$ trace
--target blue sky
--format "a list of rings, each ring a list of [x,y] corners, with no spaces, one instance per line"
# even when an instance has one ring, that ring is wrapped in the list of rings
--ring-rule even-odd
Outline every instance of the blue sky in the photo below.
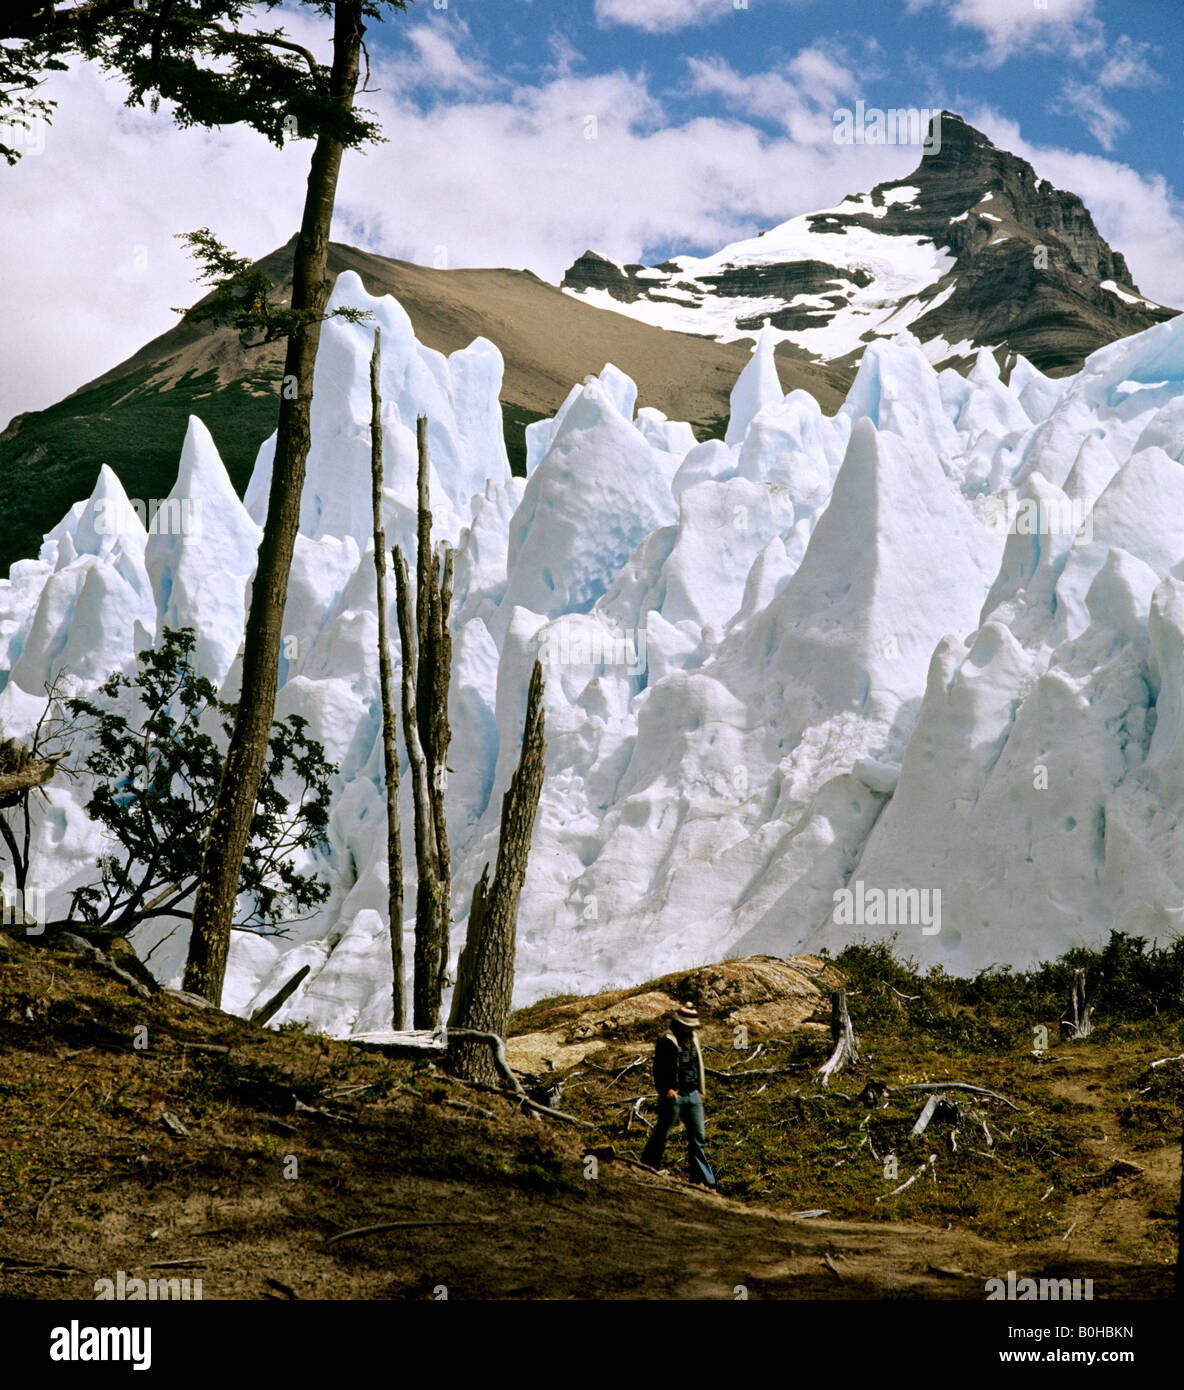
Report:
[[[1184,44],[1184,5],[1170,0],[779,0],[425,0],[375,33],[375,47],[398,62],[406,54],[408,29],[421,58],[433,55],[442,74],[454,60],[472,76],[469,85],[458,78],[455,96],[472,101],[503,86],[508,92],[535,89],[564,75],[577,79],[626,72],[643,82],[657,105],[634,129],[657,131],[705,118],[742,123],[772,143],[789,134],[804,140],[807,117],[815,116],[823,135],[833,119],[832,97],[884,107],[943,107],[968,115],[989,110],[1017,125],[1028,143],[1103,156],[1180,188],[1184,117],[1180,75]],[[711,250],[689,236],[644,248],[651,261],[677,250]],[[785,217],[810,208],[787,183],[783,190]],[[829,62],[831,82],[813,82],[803,54],[817,55],[817,69]],[[425,112],[440,101],[440,91],[425,84],[413,96]]]
[[[370,33],[374,91],[363,99],[380,117],[388,141],[345,159],[334,236],[386,254],[440,266],[509,265],[555,280],[589,246],[619,260],[660,260],[676,252],[703,253],[913,169],[917,148],[835,145],[833,112],[843,106],[948,107],[1035,165],[1039,175],[1082,195],[1104,235],[1124,253],[1142,290],[1165,302],[1184,306],[1184,104],[1180,99],[1184,4],[1176,0],[753,0],[555,0],[421,0]],[[119,87],[81,66],[51,81],[59,115],[14,171],[0,168],[0,291],[9,310],[0,324],[0,427],[15,411],[41,408],[113,365],[177,321],[171,309],[198,296],[176,233],[205,225],[246,255],[262,255],[287,239],[298,223],[310,145],[299,139],[280,152],[249,131],[176,131],[167,114],[125,109]],[[326,22],[295,6],[288,30],[328,56]]]

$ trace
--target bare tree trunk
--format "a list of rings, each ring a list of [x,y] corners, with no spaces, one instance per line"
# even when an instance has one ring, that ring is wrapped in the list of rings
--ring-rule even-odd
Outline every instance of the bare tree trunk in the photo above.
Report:
[[[439,995],[443,993],[448,963],[451,927],[451,868],[446,816],[447,758],[451,735],[448,708],[452,653],[449,624],[454,572],[454,555],[450,546],[444,549],[442,565],[437,557],[433,557],[430,592],[430,661],[432,678],[428,748],[429,787],[438,852],[440,899],[438,956]]]
[[[534,822],[542,786],[545,756],[542,667],[536,660],[531,677],[519,764],[503,800],[496,873],[491,887],[488,882],[488,863],[474,890],[465,944],[460,960],[448,1027],[505,1035],[510,1014],[515,964],[518,903],[526,873]],[[463,1042],[448,1051],[448,1068],[456,1075],[472,1081],[496,1085],[497,1073],[488,1048],[473,1042]]]
[[[416,697],[417,671],[417,643],[412,612],[408,566],[399,546],[394,549],[397,609],[403,657],[402,697],[404,736],[407,745],[412,781],[418,889],[414,959],[413,1018],[415,1028],[430,1029],[438,1025],[440,1008],[439,976],[440,906],[439,860],[426,760],[420,738]]]
[[[52,778],[60,761],[65,757],[65,753],[58,753],[46,758],[39,758],[31,750],[15,740],[9,739],[0,744],[0,807],[6,808],[19,804],[28,792],[42,786]]]
[[[278,664],[289,575],[297,533],[310,437],[310,409],[321,322],[330,289],[326,274],[329,236],[344,145],[325,132],[318,137],[311,161],[303,218],[294,256],[291,308],[310,313],[297,322],[287,342],[285,376],[295,380],[295,393],[282,391],[266,523],[259,550],[245,632],[240,699],[204,851],[196,894],[184,989],[220,1004],[242,866],[268,750],[278,681]],[[359,76],[359,60],[363,28],[361,0],[339,0],[334,5],[333,63],[330,80],[330,102],[346,112],[352,109]]]
[[[1071,994],[1071,1003],[1072,1019],[1061,1019],[1061,1034],[1063,1040],[1082,1040],[1089,1037],[1092,1031],[1091,1015],[1093,1007],[1086,1004],[1085,969],[1077,969],[1074,973],[1074,979]]]
[[[399,814],[399,770],[397,744],[397,719],[387,621],[386,547],[382,508],[383,477],[381,407],[380,388],[381,344],[380,329],[376,328],[370,367],[371,401],[372,489],[373,530],[377,594],[379,677],[382,714],[387,823],[388,913],[393,978],[392,995],[392,1030],[401,1031],[405,1025],[405,967],[403,947],[403,895],[401,838]]]
[[[831,1056],[818,1072],[823,1086],[846,1065],[859,1062],[860,1051],[848,1010],[846,989],[838,989],[832,997],[832,1009],[831,1030],[834,1049]]]
[[[447,775],[446,761],[450,738],[448,707],[451,667],[451,639],[449,625],[454,563],[452,547],[444,547],[443,557],[433,552],[431,538],[432,514],[430,508],[430,458],[427,417],[417,417],[418,492],[416,629],[419,658],[416,687],[418,729],[427,769],[431,814],[436,836],[438,904],[429,907],[424,891],[417,893],[417,921],[432,921],[435,939],[424,944],[423,969],[431,970],[431,955],[435,953],[437,983],[431,987],[437,1012],[445,985],[451,924],[451,873],[445,802]]]

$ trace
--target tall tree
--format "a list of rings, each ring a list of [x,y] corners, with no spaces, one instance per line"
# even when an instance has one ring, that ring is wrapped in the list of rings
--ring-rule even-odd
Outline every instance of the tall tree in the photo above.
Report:
[[[52,115],[53,103],[38,93],[45,74],[75,55],[91,59],[127,81],[129,105],[169,100],[177,125],[212,127],[244,122],[280,146],[290,136],[315,138],[294,262],[285,374],[295,390],[282,390],[269,503],[246,626],[240,700],[202,859],[185,980],[186,988],[220,1003],[242,866],[266,755],[277,689],[282,622],[310,439],[309,425],[314,366],[329,287],[326,276],[328,244],[343,151],[378,136],[378,127],[355,107],[366,21],[405,9],[405,0],[305,0],[311,9],[332,19],[332,62],[327,67],[280,28],[246,27],[281,7],[277,0],[86,0],[76,4],[7,6],[0,22],[0,49],[0,119],[18,127]],[[11,160],[20,149],[0,148],[0,155]]]

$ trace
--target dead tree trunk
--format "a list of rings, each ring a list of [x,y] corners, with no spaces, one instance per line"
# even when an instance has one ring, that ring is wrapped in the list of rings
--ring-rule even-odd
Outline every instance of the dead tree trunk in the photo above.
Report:
[[[308,975],[311,967],[306,963],[268,1000],[251,1014],[250,1022],[262,1027],[275,1015]]]
[[[860,1055],[859,1047],[848,1011],[846,990],[838,989],[832,997],[832,1009],[831,1030],[834,1049],[831,1056],[818,1073],[823,1086],[846,1065],[858,1062]]]
[[[59,762],[66,756],[62,752],[47,758],[37,758],[25,747],[15,740],[6,740],[0,747],[0,809],[17,805],[28,792],[42,786],[52,778]]]
[[[474,889],[465,943],[459,961],[449,1027],[505,1035],[510,1013],[514,974],[518,902],[525,877],[534,822],[542,786],[545,756],[542,667],[536,660],[531,677],[519,764],[503,800],[496,872],[490,887],[488,863]],[[450,1071],[467,1080],[496,1085],[497,1073],[488,1047],[471,1041],[449,1048],[447,1064]]]
[[[377,592],[379,675],[382,714],[387,823],[388,912],[393,979],[392,996],[392,1029],[400,1032],[405,1026],[405,969],[402,925],[403,909],[402,857],[399,811],[399,769],[397,745],[397,721],[387,620],[386,545],[382,509],[383,478],[381,404],[379,381],[381,361],[380,329],[376,327],[370,367],[373,531]]]
[[[438,939],[430,944],[437,957],[435,970],[438,980],[434,990],[437,1008],[445,986],[451,923],[451,875],[445,804],[447,773],[446,761],[450,739],[448,708],[451,667],[450,609],[453,587],[454,558],[451,547],[444,547],[442,556],[433,552],[431,540],[432,514],[430,508],[430,459],[427,417],[417,417],[418,488],[416,606],[416,632],[418,647],[418,667],[416,687],[418,733],[426,765],[430,806],[436,841],[439,904],[429,915],[437,925]],[[431,968],[425,952],[424,969]]]
[[[439,977],[438,990],[443,995],[449,954],[451,923],[451,868],[446,816],[447,757],[451,735],[448,711],[452,650],[449,622],[454,578],[454,557],[451,547],[446,547],[442,557],[433,557],[429,593],[430,602],[428,659],[432,676],[427,753],[429,784],[439,863],[440,905]]]
[[[1085,978],[1085,969],[1077,969],[1074,974],[1071,998],[1072,1019],[1061,1019],[1061,1034],[1063,1040],[1082,1040],[1090,1036],[1092,1029],[1091,1019],[1092,1007],[1086,1004]]]
[[[408,751],[412,782],[418,890],[414,955],[413,1020],[416,1029],[434,1029],[439,1022],[440,999],[439,943],[441,939],[439,861],[426,760],[420,738],[416,706],[417,644],[412,612],[408,566],[400,548],[395,546],[396,599],[403,658],[402,696],[404,736]]]
[[[10,858],[14,882],[3,898],[3,907],[6,914],[15,893],[23,902],[27,882],[31,828],[29,801],[31,792],[41,788],[51,780],[66,752],[60,752],[44,758],[38,757],[35,748],[30,748],[14,739],[0,741],[0,834]],[[3,811],[18,807],[23,814],[23,827],[15,829]],[[0,887],[5,883],[5,873],[0,869]]]

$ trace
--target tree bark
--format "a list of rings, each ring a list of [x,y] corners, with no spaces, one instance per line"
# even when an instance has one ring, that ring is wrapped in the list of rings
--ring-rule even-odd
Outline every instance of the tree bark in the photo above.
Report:
[[[428,749],[429,788],[438,854],[440,898],[438,956],[438,994],[442,997],[448,964],[451,927],[451,867],[446,815],[447,757],[451,736],[448,707],[452,653],[449,625],[454,571],[454,557],[451,547],[445,547],[441,564],[438,558],[433,558],[429,621],[431,675],[432,679]]]
[[[295,379],[295,393],[281,391],[276,446],[264,534],[260,544],[245,632],[240,700],[207,838],[195,902],[184,988],[220,1005],[242,865],[267,755],[278,681],[278,664],[290,568],[297,534],[310,438],[310,409],[321,322],[330,289],[326,273],[330,230],[344,145],[329,133],[320,134],[312,156],[302,223],[294,255],[291,307],[311,314],[297,323],[286,344],[285,376]],[[330,101],[344,111],[352,109],[359,77],[359,60],[363,28],[361,0],[339,0],[334,6],[333,64],[330,79]]]
[[[1086,1004],[1085,969],[1077,969],[1074,973],[1074,979],[1071,992],[1071,1001],[1072,1019],[1061,1019],[1061,1034],[1063,1040],[1082,1040],[1089,1037],[1092,1031],[1091,1015],[1093,1007]]]
[[[379,382],[381,361],[380,329],[376,328],[370,368],[371,399],[372,491],[374,558],[376,572],[380,695],[381,699],[387,820],[388,912],[392,966],[392,1030],[401,1031],[405,1025],[405,970],[402,921],[403,914],[402,852],[399,813],[399,769],[397,745],[397,720],[387,620],[386,547],[382,508],[383,477],[381,403]]]
[[[46,784],[53,776],[59,763],[66,754],[56,754],[43,760],[27,756],[24,761],[7,766],[0,765],[0,808],[15,806],[29,792]]]
[[[408,752],[412,783],[418,889],[414,956],[413,1019],[416,1029],[434,1029],[439,1022],[440,1006],[439,973],[440,905],[439,861],[426,759],[420,737],[416,696],[417,674],[417,636],[412,612],[408,566],[399,546],[394,549],[397,609],[403,660],[402,696],[404,736]]]
[[[503,800],[496,872],[491,887],[488,880],[488,863],[474,890],[465,944],[459,961],[449,1027],[505,1035],[510,1014],[516,951],[517,910],[527,867],[533,827],[543,781],[545,752],[542,667],[536,660],[531,677],[519,764]],[[494,1085],[498,1074],[488,1048],[477,1043],[463,1042],[448,1052],[448,1069],[466,1080]]]
[[[268,1000],[253,1012],[250,1018],[251,1023],[261,1026],[265,1024],[275,1015],[308,975],[311,967],[306,963]]]
[[[443,548],[443,557],[433,552],[431,538],[432,516],[430,508],[430,458],[427,417],[417,417],[418,476],[416,625],[419,659],[416,686],[418,730],[426,764],[431,814],[436,838],[438,902],[429,907],[425,893],[417,893],[417,938],[420,920],[431,923],[434,939],[426,942],[422,956],[425,971],[434,969],[437,983],[424,989],[433,997],[437,1013],[445,985],[451,930],[451,874],[445,803],[447,754],[450,741],[448,710],[451,664],[450,610],[453,585],[454,556],[451,547]]]
[[[834,1048],[831,1056],[818,1072],[823,1086],[846,1065],[859,1062],[860,1051],[848,1010],[846,989],[839,989],[832,996],[832,1008],[831,1031]]]

